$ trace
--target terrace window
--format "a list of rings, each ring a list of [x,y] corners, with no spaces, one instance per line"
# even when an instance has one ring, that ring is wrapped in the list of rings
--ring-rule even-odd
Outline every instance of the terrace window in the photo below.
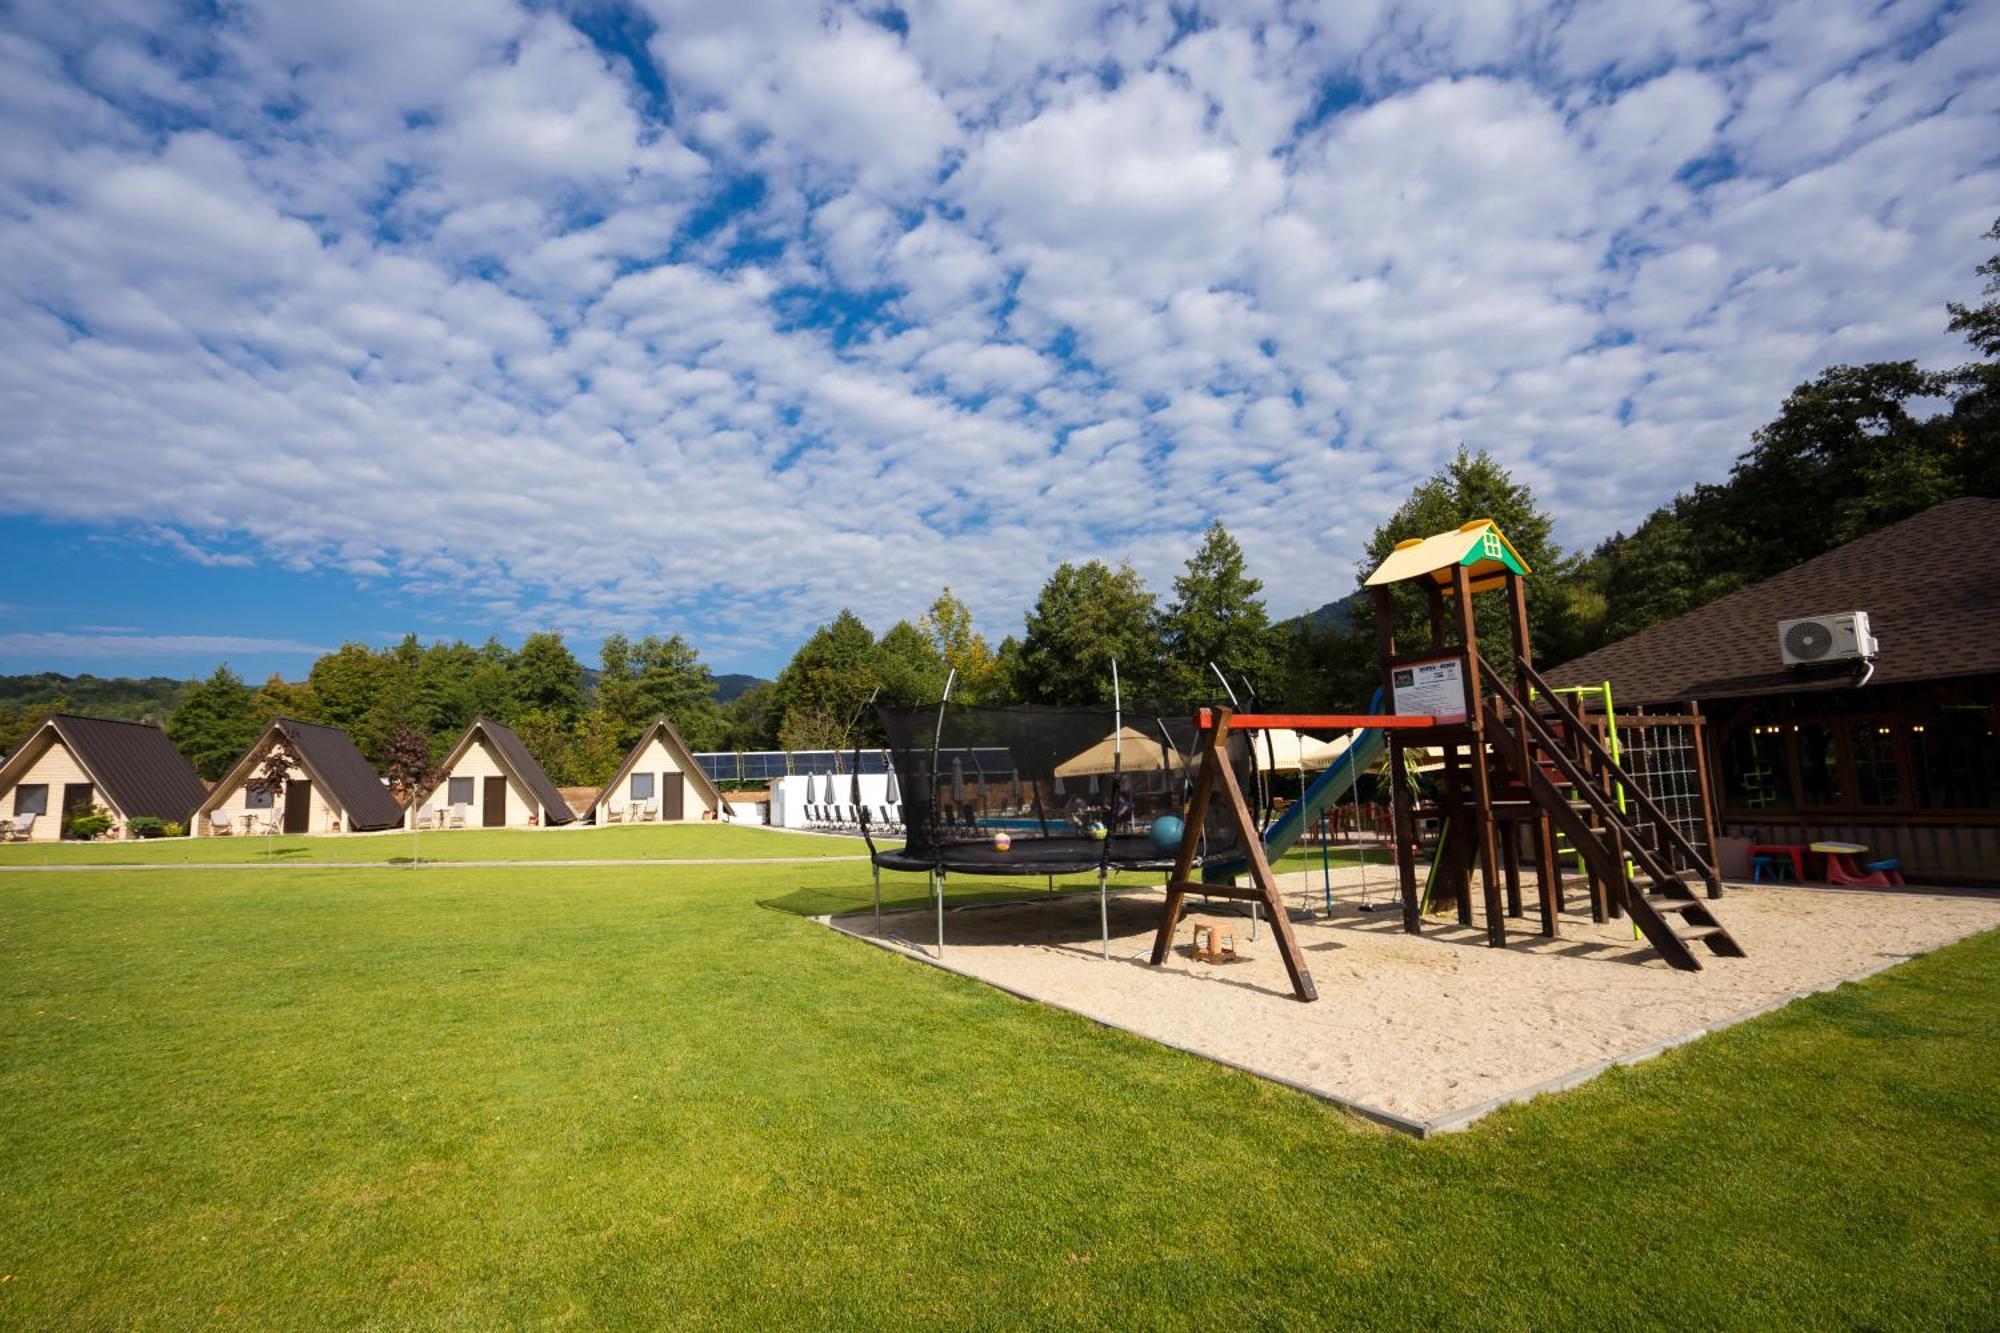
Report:
[[[1747,720],[1728,734],[1723,749],[1724,805],[1729,808],[1758,812],[1790,810],[1795,804],[1786,745],[1787,729],[1772,720],[1766,709],[1755,709]]]
[[[1911,727],[1912,770],[1918,805],[1925,810],[2000,810],[2000,739],[1996,739],[1992,706],[1955,700],[1946,696],[1924,721]]]
[[[48,785],[44,783],[20,784],[15,788],[13,814],[18,815],[32,815],[45,816],[48,812]]]
[[[1832,725],[1820,722],[1809,722],[1798,726],[1794,732],[1804,804],[1811,806],[1837,806],[1843,803],[1842,771],[1837,736]]]
[[[633,773],[630,783],[630,798],[635,801],[643,801],[650,800],[654,794],[655,775],[651,773]]]
[[[268,788],[255,788],[245,787],[245,809],[250,810],[268,810],[273,808],[274,792]]]
[[[1848,729],[1848,745],[1854,771],[1856,795],[1860,805],[1871,807],[1898,807],[1904,804],[1902,776],[1897,756],[1898,730],[1885,719],[1864,719],[1850,723]]]
[[[448,779],[448,805],[470,805],[474,799],[474,779],[469,776],[455,776]]]

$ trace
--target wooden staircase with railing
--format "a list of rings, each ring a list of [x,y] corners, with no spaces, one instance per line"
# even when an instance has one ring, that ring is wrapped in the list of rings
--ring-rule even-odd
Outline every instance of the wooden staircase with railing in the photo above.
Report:
[[[1524,661],[1516,659],[1519,677],[1539,695],[1532,706],[1498,688],[1486,692],[1479,704],[1485,733],[1501,770],[1546,815],[1607,890],[1614,912],[1619,907],[1669,964],[1681,970],[1700,970],[1702,965],[1692,946],[1699,943],[1716,956],[1743,957],[1744,951],[1692,885],[1703,884],[1708,901],[1721,897],[1720,877],[1631,776],[1620,767],[1577,712]],[[1488,665],[1483,674],[1491,683],[1504,679]],[[1614,794],[1622,789],[1628,800],[1623,809]]]

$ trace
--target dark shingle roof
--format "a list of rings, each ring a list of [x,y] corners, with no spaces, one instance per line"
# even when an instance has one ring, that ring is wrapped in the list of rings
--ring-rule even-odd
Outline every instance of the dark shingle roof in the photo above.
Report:
[[[185,822],[207,794],[204,784],[159,727],[143,723],[56,713],[48,719],[68,746],[103,789],[105,795],[126,818],[148,817]]]
[[[1545,673],[1556,687],[1612,681],[1615,700],[1622,705],[1789,692],[1848,685],[1852,677],[1804,674],[1781,665],[1776,628],[1780,620],[1852,610],[1867,611],[1880,648],[1873,684],[1887,684],[2000,672],[2000,585],[1985,567],[2000,526],[2000,499],[1967,498],[1949,501]]]
[[[394,827],[402,819],[402,810],[377,773],[342,729],[287,719],[278,719],[273,725],[285,728],[299,755],[326,785],[330,793],[347,814],[347,831],[366,831]]]
[[[543,808],[546,825],[571,823],[577,817],[570,805],[517,734],[506,726],[481,716],[474,721],[469,729],[482,729],[490,737],[506,763],[528,787]]]

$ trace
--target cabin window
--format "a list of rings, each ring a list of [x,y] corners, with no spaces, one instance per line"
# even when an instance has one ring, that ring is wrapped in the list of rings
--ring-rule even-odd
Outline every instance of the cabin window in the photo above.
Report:
[[[45,816],[48,812],[48,785],[44,783],[20,784],[15,788],[13,814],[18,815],[36,815]]]
[[[452,805],[471,805],[474,799],[474,779],[470,776],[454,776],[448,780],[448,803]]]
[[[1896,728],[1884,719],[1864,719],[1849,723],[1848,744],[1854,772],[1856,798],[1861,805],[1872,807],[1896,807],[1903,803],[1902,779],[1897,759],[1898,736]]]
[[[1723,752],[1724,804],[1729,808],[1754,812],[1789,811],[1794,805],[1790,766],[1786,750],[1786,728],[1771,720],[1766,709],[1756,709],[1746,722],[1728,733]]]
[[[631,799],[637,801],[650,800],[654,794],[655,775],[651,773],[636,773],[631,776],[630,791]]]
[[[269,788],[245,787],[245,808],[249,810],[268,810],[273,808],[275,792]]]
[[[1803,803],[1809,806],[1838,806],[1844,802],[1837,734],[1833,727],[1827,723],[1809,722],[1797,727],[1794,734],[1798,757]]]
[[[1913,772],[1920,808],[1942,810],[1992,810],[2000,807],[2000,739],[1996,739],[1993,710],[1989,705],[1941,700],[1926,720],[1911,727]]]

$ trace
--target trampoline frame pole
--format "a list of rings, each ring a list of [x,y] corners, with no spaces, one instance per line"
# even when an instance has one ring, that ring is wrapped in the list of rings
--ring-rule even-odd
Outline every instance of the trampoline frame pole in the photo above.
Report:
[[[874,928],[877,937],[881,936],[881,896],[880,889],[881,881],[879,864],[872,866],[873,877]]]
[[[1102,954],[1103,959],[1109,961],[1108,939],[1108,906],[1107,873],[1105,867],[1100,865],[1098,874],[1100,898],[1100,919]]]
[[[932,886],[936,904],[936,943],[937,955],[941,961],[944,950],[944,876],[942,871],[934,871],[932,877]]]

